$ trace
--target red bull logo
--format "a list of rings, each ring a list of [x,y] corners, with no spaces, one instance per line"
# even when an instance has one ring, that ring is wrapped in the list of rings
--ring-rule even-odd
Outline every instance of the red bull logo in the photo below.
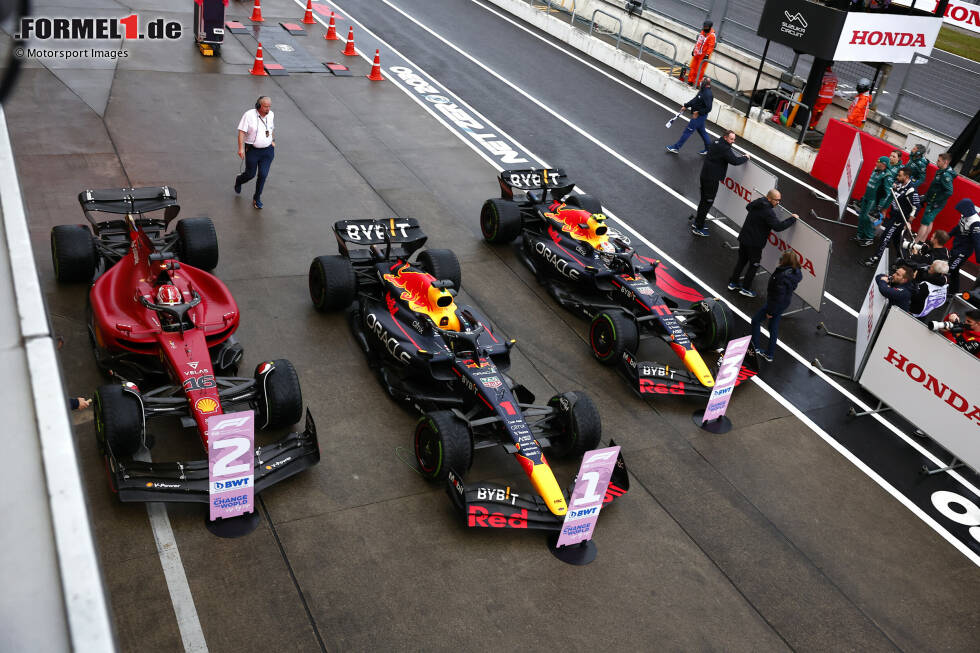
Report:
[[[584,241],[597,248],[603,243],[608,241],[607,228],[604,224],[605,216],[601,214],[592,214],[588,211],[576,208],[569,208],[566,204],[557,202],[550,207],[551,211],[544,213],[545,217],[552,219],[561,225],[561,230],[569,234],[577,240]]]
[[[406,263],[399,268],[395,274],[385,274],[384,279],[396,288],[401,289],[400,298],[408,303],[411,310],[429,315],[441,329],[459,331],[459,321],[455,314],[456,308],[451,295],[445,290],[431,286],[435,278],[427,273],[410,269],[410,265]],[[388,309],[393,315],[395,311],[390,303]]]

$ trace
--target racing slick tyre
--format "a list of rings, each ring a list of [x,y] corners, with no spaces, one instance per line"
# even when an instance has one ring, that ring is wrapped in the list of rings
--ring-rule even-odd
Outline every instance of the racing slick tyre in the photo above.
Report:
[[[443,249],[427,249],[418,254],[417,261],[419,266],[438,280],[450,280],[453,285],[453,289],[457,291],[461,289],[461,269],[457,258],[453,250]]]
[[[598,447],[601,437],[601,420],[597,409],[589,396],[583,392],[573,391],[556,395],[549,400],[548,405],[556,411],[551,423],[555,431],[550,437],[551,446],[550,451],[556,458],[572,457],[577,458],[586,452]]]
[[[415,454],[421,473],[426,479],[434,481],[446,481],[450,468],[462,475],[469,469],[472,461],[472,438],[468,425],[449,410],[441,410],[427,413],[417,421],[414,436]]]
[[[79,225],[60,225],[53,227],[50,238],[52,258],[56,278],[59,282],[68,283],[88,282],[92,280],[98,261],[98,256],[94,239],[91,232],[87,227]]]
[[[146,435],[143,409],[139,398],[118,384],[100,386],[94,396],[94,416],[97,443],[101,454],[105,453],[107,448],[116,458],[130,458],[145,444],[148,448],[152,448],[152,439]]]
[[[571,195],[566,200],[566,204],[577,207],[581,209],[586,210],[593,214],[602,213],[602,209],[600,201],[596,198],[587,194],[581,194],[579,195]]]
[[[176,230],[178,234],[178,257],[182,263],[204,270],[213,270],[218,264],[219,253],[216,233],[214,225],[211,219],[207,217],[185,218],[177,222]]]
[[[262,363],[257,367],[255,376],[258,389],[257,412],[257,423],[261,429],[271,429],[293,425],[301,420],[303,409],[303,400],[299,379],[291,362],[285,358],[272,361],[273,369],[266,374],[261,373],[266,363]]]
[[[337,255],[324,255],[314,259],[310,267],[308,280],[311,299],[315,308],[322,312],[344,309],[350,305],[355,296],[357,288],[357,280],[353,266],[347,258]]]
[[[616,310],[609,310],[598,313],[592,321],[589,332],[590,342],[594,356],[602,364],[612,366],[618,364],[624,352],[635,352],[638,345],[638,329],[635,321],[626,311]]]
[[[693,339],[693,343],[697,349],[714,349],[724,345],[728,342],[733,322],[733,316],[730,309],[722,302],[709,298],[693,304],[692,309],[696,312],[691,321],[697,335]]]
[[[487,199],[481,210],[480,219],[481,231],[485,241],[496,244],[504,244],[513,241],[521,232],[523,224],[519,206],[514,202],[498,198]]]

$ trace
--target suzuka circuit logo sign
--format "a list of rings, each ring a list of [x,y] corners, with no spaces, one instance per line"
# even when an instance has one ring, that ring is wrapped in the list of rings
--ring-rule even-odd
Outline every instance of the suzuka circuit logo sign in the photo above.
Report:
[[[781,22],[780,31],[794,37],[802,37],[806,32],[808,25],[801,12],[791,13],[788,11],[784,11],[786,20]]]

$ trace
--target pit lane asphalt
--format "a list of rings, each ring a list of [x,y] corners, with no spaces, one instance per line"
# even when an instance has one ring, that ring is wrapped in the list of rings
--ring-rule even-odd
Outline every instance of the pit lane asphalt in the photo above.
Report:
[[[69,66],[52,71],[34,66],[26,70],[7,111],[42,280],[55,327],[66,339],[62,365],[71,394],[88,394],[100,383],[84,332],[84,288],[55,285],[47,245],[51,225],[83,221],[75,197],[81,189],[158,183],[175,185],[186,216],[209,214],[216,222],[222,255],[217,271],[241,304],[245,371],[264,358],[288,357],[297,365],[307,402],[318,421],[323,458],[320,466],[263,493],[263,526],[247,539],[219,540],[204,530],[202,507],[167,507],[206,639],[211,650],[326,649],[649,648],[756,650],[799,648],[968,649],[976,643],[977,568],[754,385],[739,390],[730,412],[737,429],[723,438],[704,433],[690,423],[691,403],[643,402],[630,395],[620,379],[590,360],[583,323],[554,306],[508,251],[482,244],[476,220],[481,201],[497,193],[494,170],[392,86],[365,81],[367,63],[347,60],[357,76],[346,79],[306,75],[263,79],[246,76],[254,43],[230,38],[219,61],[202,59],[186,40],[177,47],[140,43],[112,70]],[[584,388],[598,401],[605,433],[622,445],[635,482],[631,493],[603,512],[596,538],[600,558],[584,569],[554,561],[536,533],[467,531],[455,523],[442,489],[431,487],[397,459],[396,448],[409,455],[412,418],[389,401],[367,369],[341,317],[314,314],[306,290],[306,269],[313,255],[336,252],[330,227],[337,218],[393,215],[420,217],[434,247],[452,247],[462,260],[464,293],[519,342],[513,375],[545,399],[556,390]],[[96,452],[91,422],[81,422],[76,441],[122,650],[176,650],[180,636],[144,507],[118,504],[109,493]],[[560,163],[631,223],[653,202],[666,229],[660,239],[653,219],[643,230],[675,255],[718,259],[717,241],[687,243],[685,211],[537,114],[505,127],[551,160]],[[260,93],[273,96],[279,150],[259,213],[230,189],[237,166],[233,126]],[[523,482],[521,473],[503,453],[482,452],[468,478]],[[196,456],[193,435],[163,428],[153,457]],[[466,5],[434,6],[474,29],[473,42],[486,25]],[[298,17],[291,2],[266,0],[266,24]],[[341,60],[339,44],[325,43],[316,31],[306,46],[325,60]],[[442,53],[428,70],[438,76],[462,64]],[[810,397],[803,372],[792,372],[794,398]],[[345,10],[381,25],[366,3]],[[811,398],[812,407],[841,410],[831,399]],[[576,465],[559,464],[559,480],[567,483]],[[248,8],[231,6],[228,14],[248,18]],[[693,175],[677,169],[678,189]],[[665,122],[651,111],[646,124]]]

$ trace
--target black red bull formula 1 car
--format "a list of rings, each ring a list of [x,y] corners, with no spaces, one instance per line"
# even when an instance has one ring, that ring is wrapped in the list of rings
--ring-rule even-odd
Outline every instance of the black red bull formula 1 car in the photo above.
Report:
[[[414,431],[414,449],[419,470],[429,480],[445,482],[452,501],[473,527],[560,529],[567,507],[567,494],[561,490],[542,449],[558,457],[577,457],[598,446],[602,431],[599,414],[589,397],[581,392],[566,392],[552,397],[546,405],[536,405],[534,395],[507,375],[513,341],[496,336],[487,319],[472,307],[456,302],[462,274],[454,252],[443,249],[420,250],[427,238],[415,219],[342,220],[334,224],[340,255],[316,257],[309,268],[309,288],[313,304],[319,311],[347,310],[350,328],[382,385],[395,400],[422,413]],[[518,494],[511,488],[488,483],[464,485],[462,475],[469,469],[475,449],[500,446],[516,457],[537,494]],[[610,500],[628,490],[628,477],[621,456],[606,497]]]
[[[730,309],[718,299],[705,297],[666,274],[658,275],[659,261],[642,255],[633,248],[628,237],[609,229],[599,201],[590,195],[573,193],[574,185],[561,169],[504,170],[498,177],[502,197],[488,199],[481,209],[480,224],[484,240],[496,244],[510,243],[520,237],[518,256],[561,305],[591,321],[589,336],[593,354],[600,363],[618,368],[639,395],[660,394],[710,397],[715,378],[701,353],[725,347],[733,320]],[[638,353],[641,341],[655,338],[664,341],[682,362],[682,370],[663,363],[639,361]],[[743,366],[738,384],[756,373]]]
[[[91,283],[94,275],[104,269],[89,289],[88,328],[100,370],[120,382],[101,386],[94,395],[97,444],[104,457],[111,486],[121,501],[209,502],[209,460],[149,463],[132,459],[144,445],[148,449],[154,445],[153,433],[147,431],[147,419],[170,416],[180,418],[185,427],[195,427],[206,452],[208,440],[207,419],[229,409],[255,409],[257,426],[270,429],[293,425],[302,417],[303,402],[297,374],[288,359],[261,362],[251,379],[236,376],[244,351],[233,335],[239,324],[238,306],[225,285],[206,270],[217,265],[218,251],[214,227],[209,217],[178,220],[175,230],[166,230],[179,212],[175,191],[168,187],[85,190],[78,196],[89,225],[58,225],[50,233],[55,275],[60,282]],[[307,410],[305,430],[254,450],[254,488],[258,492],[317,463],[320,457],[314,422]],[[113,219],[97,221],[92,213],[112,213]],[[162,210],[161,218],[147,215]]]

